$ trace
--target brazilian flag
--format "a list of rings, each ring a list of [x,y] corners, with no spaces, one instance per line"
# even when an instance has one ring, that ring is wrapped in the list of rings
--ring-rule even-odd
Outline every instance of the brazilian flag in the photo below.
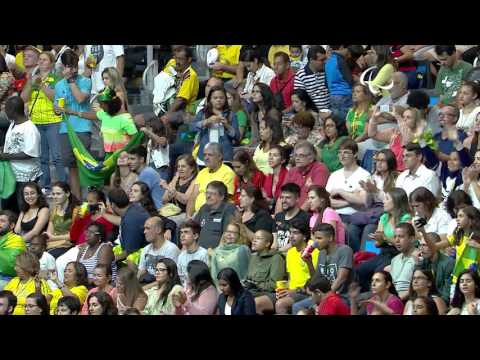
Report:
[[[103,162],[95,160],[85,147],[76,134],[69,120],[69,116],[64,113],[62,116],[66,124],[68,135],[77,164],[79,171],[80,186],[85,187],[92,186],[101,187],[109,183],[110,178],[116,167],[117,160],[121,152],[126,151],[139,144],[140,144],[144,136],[144,132],[138,132],[125,147],[114,152]]]
[[[477,248],[472,247],[467,244],[461,254],[457,254],[457,260],[453,272],[453,281],[455,284],[461,272],[465,270],[470,269],[476,271],[478,271],[479,252]],[[463,241],[468,241],[467,239]]]

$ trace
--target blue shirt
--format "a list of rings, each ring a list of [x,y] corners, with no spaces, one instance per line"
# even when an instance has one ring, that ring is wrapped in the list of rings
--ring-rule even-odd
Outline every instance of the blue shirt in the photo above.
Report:
[[[145,167],[140,173],[137,181],[141,181],[147,184],[149,188],[156,208],[158,209],[162,207],[162,198],[165,190],[160,186],[160,182],[161,178],[157,171],[156,171],[150,167]]]
[[[89,97],[82,103],[78,103],[72,93],[70,86],[64,78],[55,85],[55,91],[54,104],[58,106],[58,98],[65,98],[65,108],[79,112],[89,112],[91,108],[90,106]],[[80,133],[91,132],[91,121],[86,119],[71,115],[69,118],[75,132]],[[90,79],[80,75],[77,77],[76,84],[82,93],[87,94],[91,94],[92,83]],[[63,134],[67,133],[66,123],[62,121],[59,133]]]
[[[138,203],[135,203],[130,205],[125,214],[121,219],[120,230],[120,241],[122,249],[128,253],[132,253],[146,246],[147,244],[144,234],[144,226],[145,222],[150,216],[146,210]]]
[[[345,60],[339,56],[340,55],[334,52],[327,61],[325,65],[325,70],[327,83],[330,95],[335,96],[352,96],[352,87],[345,78],[340,67],[341,63],[345,66]]]

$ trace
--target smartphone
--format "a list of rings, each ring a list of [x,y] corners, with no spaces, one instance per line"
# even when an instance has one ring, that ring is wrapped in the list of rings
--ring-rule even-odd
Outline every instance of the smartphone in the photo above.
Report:
[[[386,105],[380,105],[380,112],[385,112],[389,113],[390,111],[390,105],[384,104]]]

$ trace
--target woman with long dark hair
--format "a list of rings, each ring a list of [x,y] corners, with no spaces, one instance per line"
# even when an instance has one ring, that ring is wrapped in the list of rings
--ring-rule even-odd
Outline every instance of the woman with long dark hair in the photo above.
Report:
[[[272,173],[266,175],[263,187],[262,192],[269,205],[270,209],[275,211],[275,213],[281,211],[278,205],[278,211],[276,205],[281,193],[281,187],[285,184],[285,179],[288,173],[286,166],[288,159],[288,155],[286,149],[280,145],[272,145],[268,153],[268,164],[272,169]]]
[[[236,272],[231,268],[225,268],[219,272],[217,278],[219,288],[221,292],[218,299],[218,311],[219,315],[256,315],[255,301],[252,295],[248,290],[244,289]]]
[[[468,269],[459,274],[453,297],[451,304],[451,309],[447,315],[480,315],[480,278],[476,270]]]
[[[274,96],[272,91],[268,85],[262,83],[258,83],[253,87],[252,94],[253,109],[250,115],[250,125],[252,133],[252,138],[251,145],[257,145],[260,138],[259,133],[260,122],[264,119],[268,117],[273,119],[280,124],[282,117],[281,112],[275,107],[274,100]]]
[[[266,175],[271,174],[273,171],[269,164],[269,151],[272,146],[277,145],[284,145],[284,139],[282,129],[279,121],[270,117],[266,117],[260,121],[259,130],[259,137],[260,143],[256,148],[254,153],[253,158],[258,169]]]
[[[156,282],[156,286],[147,290],[148,301],[143,314],[150,315],[171,315],[175,314],[175,305],[174,296],[182,291],[181,281],[178,275],[177,267],[174,261],[168,258],[163,258],[157,262],[155,274]]]
[[[250,153],[246,150],[240,150],[235,153],[232,164],[233,169],[236,175],[234,179],[234,202],[236,206],[240,205],[240,194],[242,190],[251,185],[258,189],[261,189],[263,185],[265,179],[265,175],[258,169]]]
[[[175,306],[177,315],[211,315],[215,314],[217,306],[218,293],[212,278],[207,264],[199,260],[192,260],[187,267],[188,277],[187,286],[184,293],[183,291],[173,296]]]
[[[274,222],[268,210],[268,204],[261,191],[257,188],[251,185],[249,185],[241,190],[239,205],[241,210],[241,221],[246,227],[247,238],[250,244],[253,239],[254,233],[259,230],[265,230],[271,232],[274,230]]]
[[[87,299],[88,309],[88,315],[117,315],[118,311],[111,296],[107,293],[103,291],[99,291],[89,295]]]
[[[444,301],[439,295],[435,283],[435,279],[433,273],[429,270],[417,268],[412,275],[412,279],[410,284],[408,301],[405,305],[403,315],[415,315],[415,300],[419,297],[428,297],[432,299],[436,305],[438,314],[443,315],[447,312],[447,306]]]
[[[27,296],[25,306],[25,315],[44,315],[42,316],[50,315],[50,308],[46,298],[42,293],[36,292]]]
[[[329,117],[324,120],[324,140],[317,146],[320,161],[325,164],[331,173],[342,168],[338,155],[339,146],[344,139],[349,135],[344,121],[333,117],[332,113],[330,113]]]

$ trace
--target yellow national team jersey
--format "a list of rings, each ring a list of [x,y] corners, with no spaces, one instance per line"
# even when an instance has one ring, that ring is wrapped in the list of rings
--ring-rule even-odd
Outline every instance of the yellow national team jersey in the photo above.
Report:
[[[216,49],[217,48],[219,55],[218,63],[219,61],[221,64],[230,65],[235,65],[239,64],[240,52],[242,45],[217,45]],[[213,74],[214,76],[225,79],[230,79],[235,77],[235,75],[227,72],[218,71],[214,71]]]
[[[303,288],[306,282],[310,279],[310,275],[307,264],[303,260],[301,257],[301,252],[298,251],[296,247],[293,247],[288,250],[286,257],[286,269],[289,275],[289,289],[292,290],[299,288]],[[312,262],[316,270],[318,263],[319,250],[315,249],[312,254]]]
[[[223,182],[227,186],[228,194],[233,195],[234,193],[234,178],[235,174],[231,168],[224,164],[214,173],[210,173],[208,168],[203,168],[198,174],[194,183],[199,185],[199,192],[195,204],[195,212],[199,210],[201,206],[205,204],[206,200],[205,194],[207,186],[210,182],[215,180]]]
[[[12,292],[17,298],[17,304],[14,310],[13,315],[25,315],[25,309],[26,299],[29,294],[35,293],[36,289],[36,284],[33,278],[29,279],[26,283],[21,283],[19,277],[14,277],[10,282],[6,284],[3,290],[8,290]],[[42,279],[40,282],[40,290],[43,295],[47,295],[51,290],[46,281]]]
[[[184,72],[183,81],[182,79],[177,92],[176,97],[179,97],[183,99],[187,102],[187,106],[190,106],[196,99],[198,95],[199,89],[199,83],[198,76],[195,70],[191,66]],[[171,67],[175,68],[176,62],[174,58],[173,58],[168,61],[163,70],[166,74],[173,75],[170,69]]]
[[[58,302],[63,295],[61,289],[56,289],[52,291],[51,290],[50,294],[52,297],[50,304],[50,313],[51,315],[55,315],[58,303]],[[73,294],[77,296],[80,302],[81,306],[83,306],[83,305],[86,300],[88,292],[88,290],[84,285],[80,285],[69,289]]]

